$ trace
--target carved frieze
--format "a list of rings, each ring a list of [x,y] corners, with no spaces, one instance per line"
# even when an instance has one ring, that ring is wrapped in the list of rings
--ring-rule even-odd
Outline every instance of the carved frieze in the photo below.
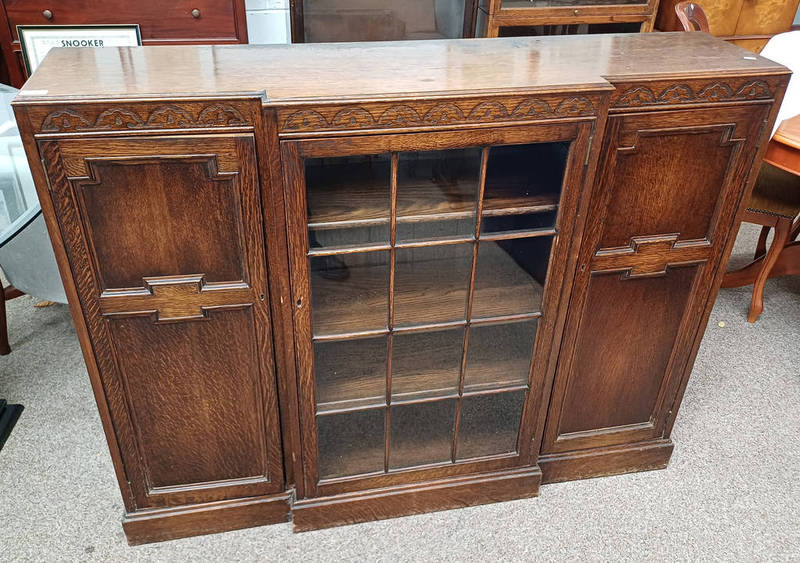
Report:
[[[159,105],[147,111],[147,107],[114,107],[99,112],[96,117],[92,116],[91,109],[60,109],[51,112],[44,117],[40,130],[45,133],[64,133],[86,131],[189,128],[230,127],[249,126],[251,123],[240,110],[230,104],[214,103],[193,111],[188,108],[174,105]]]
[[[392,105],[378,104],[374,107],[352,106],[337,109],[325,116],[321,110],[307,108],[284,112],[280,123],[282,132],[289,133],[319,131],[405,128],[484,123],[526,121],[594,115],[596,110],[591,100],[580,95],[562,99],[528,98],[510,100],[493,100],[476,102],[454,101],[438,103],[432,106],[428,105],[407,103]]]
[[[640,85],[624,90],[616,99],[613,105],[618,108],[633,108],[647,106],[691,104],[714,102],[741,101],[760,99],[771,99],[773,95],[767,82],[760,80],[746,82],[738,87],[719,81],[694,86],[686,83],[657,86],[652,87]]]

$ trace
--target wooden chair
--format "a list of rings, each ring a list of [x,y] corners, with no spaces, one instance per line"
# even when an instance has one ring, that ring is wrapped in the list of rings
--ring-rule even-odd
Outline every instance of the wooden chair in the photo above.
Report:
[[[709,33],[709,28],[708,19],[700,6],[692,2],[683,1],[676,4],[674,8],[678,18],[684,28],[685,31],[699,31]]]
[[[765,284],[783,249],[789,242],[797,237],[800,230],[800,220],[795,225],[794,220],[800,212],[800,177],[764,162],[761,169],[742,221],[763,225],[756,248],[754,260],[764,257],[754,282],[753,277],[752,266],[747,266],[739,270],[728,272],[723,280],[722,287],[739,287],[753,282],[753,292],[748,317],[748,322],[755,322],[763,310],[763,291]],[[769,249],[765,248],[769,231],[774,228],[775,233]]]

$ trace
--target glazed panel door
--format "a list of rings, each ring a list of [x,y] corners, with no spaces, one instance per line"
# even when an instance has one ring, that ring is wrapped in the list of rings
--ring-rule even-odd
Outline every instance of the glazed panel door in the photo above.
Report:
[[[520,467],[536,463],[529,443],[550,348],[559,293],[580,190],[591,122],[487,130],[469,135],[444,132],[343,139],[282,142],[292,244],[291,252],[306,494],[313,497],[434,478]]]
[[[749,171],[768,108],[762,104],[718,109],[653,112],[610,117],[606,132],[607,141],[590,210],[590,218],[580,252],[575,284],[551,400],[541,453],[553,453],[654,439],[664,436],[674,399],[690,368],[691,353],[703,315],[739,201],[740,189]]]
[[[114,138],[88,138],[41,141],[39,147],[48,176],[50,191],[96,356],[129,483],[132,508],[160,507],[260,495],[283,490],[283,473],[269,313],[263,227],[254,138],[248,134]]]

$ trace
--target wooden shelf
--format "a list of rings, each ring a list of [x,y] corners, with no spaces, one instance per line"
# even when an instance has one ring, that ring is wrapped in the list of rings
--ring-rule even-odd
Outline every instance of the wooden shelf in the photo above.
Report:
[[[309,216],[309,229],[316,230],[361,227],[390,223],[390,201],[384,184],[372,183],[354,184],[348,187],[314,188],[312,194],[314,206]],[[456,220],[474,217],[476,208],[475,196],[466,197],[451,186],[435,186],[428,183],[402,185],[403,195],[398,194],[397,211],[397,223],[406,223],[443,220]],[[517,186],[512,186],[507,190],[493,189],[493,196],[484,200],[483,216],[513,215],[551,211],[558,207],[558,194],[538,194],[534,196],[520,196]]]
[[[342,280],[332,279],[313,273],[311,278],[313,301],[314,336],[321,336],[352,333],[370,330],[388,329],[388,278],[389,266],[378,271],[373,268],[363,268],[359,273]],[[476,317],[484,318],[536,311],[541,300],[542,287],[505,252],[493,242],[481,256],[486,263],[479,261],[478,270],[495,272],[493,276],[480,276],[476,288],[479,303],[473,306]],[[414,281],[399,288],[394,298],[395,308],[405,311],[404,318],[414,317],[413,311],[418,310],[420,319],[440,318],[442,323],[459,319],[448,318],[455,300],[463,298],[465,306],[469,280],[461,274],[462,268],[454,261],[442,260],[416,263]],[[421,321],[413,324],[428,324],[435,321]],[[486,304],[495,304],[492,308]],[[493,307],[497,312],[492,314]]]
[[[347,412],[327,413],[317,418],[319,424],[324,426],[324,437],[320,444],[320,465],[327,469],[327,477],[323,472],[322,479],[332,479],[362,474],[378,474],[383,472],[382,464],[384,457],[384,421],[385,405],[366,410]],[[389,443],[389,472],[395,472],[422,466],[446,465],[451,463],[453,432],[456,423],[455,410],[457,404],[453,396],[440,401],[426,403],[429,407],[416,407],[412,415],[406,410],[401,427],[396,426],[401,415],[400,409],[407,408],[409,403],[393,403],[390,420],[392,438]],[[524,397],[524,388],[504,392],[464,397],[459,435],[458,460],[511,453],[515,448]],[[361,438],[357,447],[353,447],[353,436]],[[482,406],[494,407],[487,413]]]
[[[421,341],[430,341],[429,347],[412,341],[402,345],[397,338],[408,337],[402,334],[395,335],[392,381],[392,404],[404,404],[456,397],[458,393],[464,334],[463,326],[449,329],[415,333]],[[521,322],[508,322],[473,325],[466,367],[464,395],[482,394],[503,390],[526,388],[535,332],[532,319]],[[317,413],[340,412],[385,406],[386,368],[385,356],[377,358],[368,370],[363,369],[368,359],[354,353],[349,347],[360,340],[348,340],[337,342],[325,342],[326,346],[342,345],[341,354],[336,354],[337,377],[317,377]],[[507,344],[502,355],[485,352],[499,338]],[[373,349],[369,354],[374,355],[379,352]],[[386,341],[383,337],[374,341]]]

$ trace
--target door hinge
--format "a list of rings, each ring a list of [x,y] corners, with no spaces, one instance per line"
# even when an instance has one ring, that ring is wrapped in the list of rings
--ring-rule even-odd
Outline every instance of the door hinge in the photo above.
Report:
[[[758,135],[757,142],[760,143],[763,136],[765,130],[768,124],[768,118],[765,118],[762,123],[762,125]]]

